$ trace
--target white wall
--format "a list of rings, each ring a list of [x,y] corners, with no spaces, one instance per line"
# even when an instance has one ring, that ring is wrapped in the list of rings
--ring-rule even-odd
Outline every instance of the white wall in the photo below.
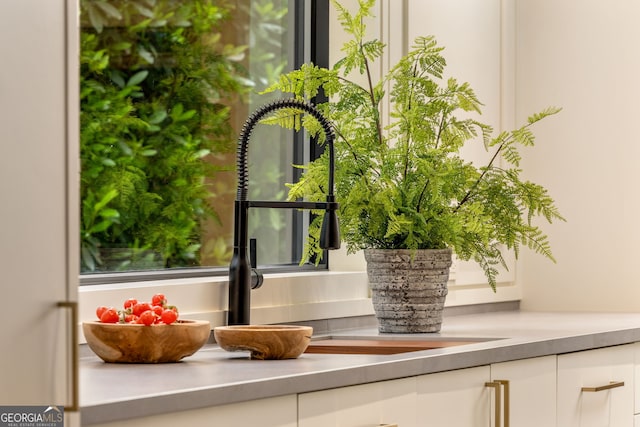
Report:
[[[640,286],[637,282],[640,230],[639,222],[640,202],[640,168],[637,163],[640,152],[640,138],[637,131],[640,91],[640,2],[623,0],[517,0],[517,116],[521,118],[548,105],[557,105],[565,110],[538,128],[538,146],[528,154],[523,165],[531,178],[547,186],[568,222],[547,227],[558,263],[554,265],[527,253],[520,264],[518,279],[524,287],[523,308],[538,310],[555,310],[634,311],[640,309]]]

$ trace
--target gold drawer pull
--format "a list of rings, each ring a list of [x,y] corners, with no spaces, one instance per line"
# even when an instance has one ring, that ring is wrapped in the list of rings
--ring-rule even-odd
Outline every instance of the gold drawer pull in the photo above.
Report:
[[[609,383],[610,384],[594,387],[582,387],[581,390],[583,392],[598,392],[615,388],[621,387],[625,385],[623,381],[613,381]]]

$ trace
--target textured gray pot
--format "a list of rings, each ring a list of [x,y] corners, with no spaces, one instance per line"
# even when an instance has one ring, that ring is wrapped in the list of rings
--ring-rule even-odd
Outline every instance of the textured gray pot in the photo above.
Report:
[[[379,325],[379,331],[385,333],[413,333],[438,332],[441,327],[444,304],[448,290],[447,285],[453,252],[449,249],[436,250],[376,249],[366,249],[364,252],[367,263],[367,270],[374,308]]]

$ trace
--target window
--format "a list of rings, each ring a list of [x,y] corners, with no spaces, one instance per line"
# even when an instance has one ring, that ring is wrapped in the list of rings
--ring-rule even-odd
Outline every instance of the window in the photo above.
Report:
[[[225,275],[232,249],[233,225],[233,203],[235,196],[235,144],[239,129],[250,112],[271,99],[257,94],[283,72],[309,60],[326,66],[328,40],[321,35],[327,32],[327,0],[108,0],[81,0],[81,260],[82,284],[126,279],[128,273],[137,279],[175,272],[185,275],[218,272]],[[295,181],[296,170],[290,166],[317,156],[310,144],[278,128],[259,126],[252,136],[250,147],[250,198],[264,200],[283,199],[287,191],[283,183]],[[305,214],[284,210],[251,210],[250,234],[258,240],[258,261],[261,265],[298,266],[307,220]]]

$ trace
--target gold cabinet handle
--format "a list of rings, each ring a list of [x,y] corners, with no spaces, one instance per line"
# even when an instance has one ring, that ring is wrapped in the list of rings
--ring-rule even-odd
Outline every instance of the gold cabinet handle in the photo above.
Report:
[[[508,380],[495,380],[495,382],[503,386],[504,394],[503,405],[504,423],[503,427],[510,427],[510,388]]]
[[[501,427],[501,384],[496,381],[491,382],[486,382],[484,386],[493,388],[495,393],[495,427]]]
[[[485,383],[485,386],[494,388],[495,394],[495,427],[509,427],[510,423],[510,389],[508,380],[493,380],[495,381]],[[504,424],[501,423],[501,419],[504,414]],[[503,407],[502,398],[504,393],[504,405]]]
[[[582,387],[581,390],[583,392],[598,392],[615,388],[622,387],[625,385],[624,381],[613,381],[608,384],[600,386],[594,387]]]
[[[62,301],[57,303],[57,306],[61,308],[66,308],[70,309],[71,315],[71,353],[72,397],[72,402],[71,406],[65,406],[65,412],[77,412],[79,409],[79,377],[78,354],[78,336],[77,332],[78,316],[78,307],[77,302],[67,301]]]

